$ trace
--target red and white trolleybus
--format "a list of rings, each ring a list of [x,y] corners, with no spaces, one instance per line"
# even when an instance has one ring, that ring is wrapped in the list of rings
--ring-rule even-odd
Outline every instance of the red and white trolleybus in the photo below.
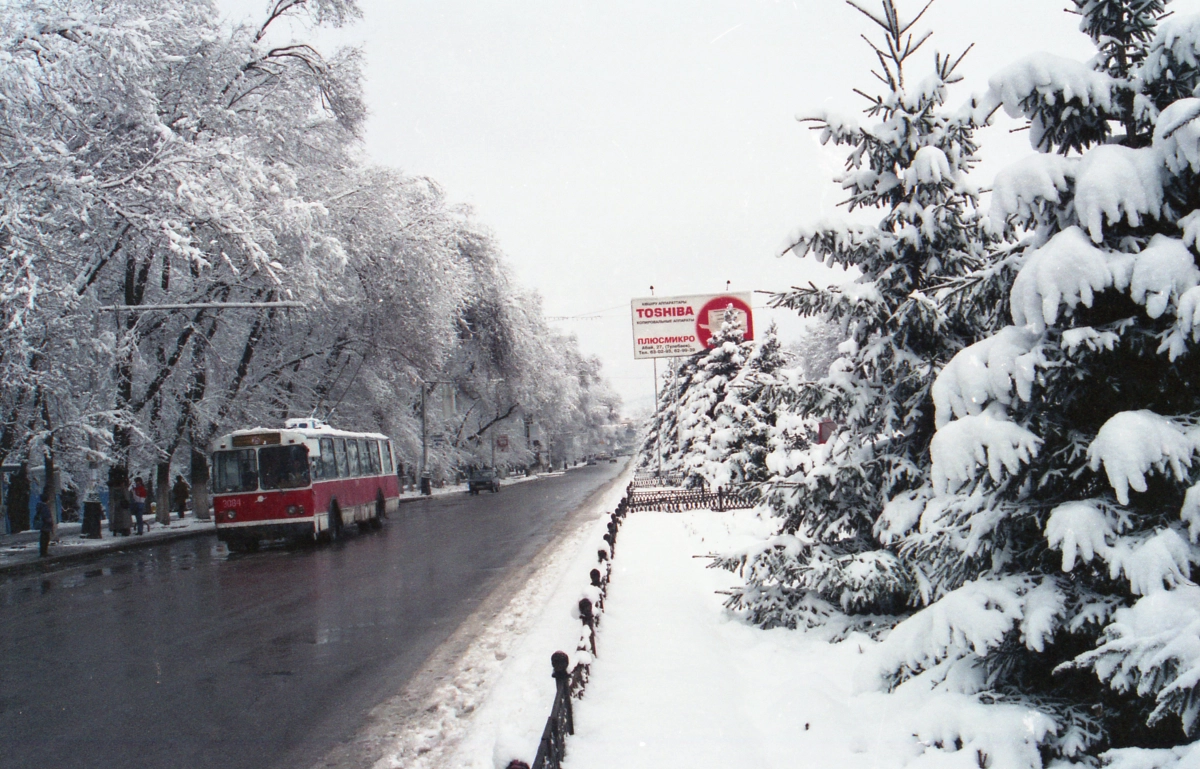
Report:
[[[221,437],[213,444],[211,486],[217,537],[235,551],[255,550],[262,539],[330,540],[340,537],[345,527],[354,522],[361,528],[379,528],[384,517],[398,508],[399,488],[391,442],[382,434],[348,432],[334,429],[316,419],[289,419],[285,428],[240,430]]]

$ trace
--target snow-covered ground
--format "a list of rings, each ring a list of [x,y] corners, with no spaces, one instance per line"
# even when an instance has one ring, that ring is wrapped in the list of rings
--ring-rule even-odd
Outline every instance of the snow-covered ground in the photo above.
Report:
[[[631,512],[621,528],[589,685],[575,705],[575,735],[568,740],[569,769],[699,767],[805,767],[962,769],[1040,767],[1037,744],[1050,726],[1043,715],[1010,704],[984,704],[975,697],[934,691],[920,678],[888,693],[877,673],[885,644],[859,634],[831,644],[818,632],[756,629],[726,613],[721,592],[738,580],[731,573],[709,569],[706,556],[762,537],[771,526],[750,511],[722,512],[699,511],[681,513]],[[388,752],[376,768],[502,769],[515,757],[531,763],[554,695],[549,656],[557,649],[573,652],[580,632],[575,603],[584,595],[606,519],[599,518],[566,538],[469,648],[454,677],[443,684],[416,717],[394,727]],[[623,481],[597,507],[610,511],[622,493]]]
[[[722,593],[738,579],[730,573],[707,568],[706,553],[731,549],[749,538],[762,537],[765,524],[749,511],[718,513],[701,511],[678,514],[647,512],[630,514],[622,526],[589,686],[575,708],[575,735],[567,741],[569,769],[697,767],[840,767],[844,769],[910,766],[964,769],[1041,766],[1035,742],[1047,729],[1046,717],[1012,705],[984,705],[971,696],[933,692],[917,679],[889,694],[875,673],[884,645],[860,634],[831,645],[817,634],[779,629],[766,631],[744,624],[724,610]]]

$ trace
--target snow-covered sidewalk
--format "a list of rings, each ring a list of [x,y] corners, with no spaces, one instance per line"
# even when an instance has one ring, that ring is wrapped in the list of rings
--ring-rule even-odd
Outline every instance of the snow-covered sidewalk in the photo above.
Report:
[[[1039,715],[1014,706],[987,706],[967,695],[932,692],[917,680],[891,694],[882,690],[874,660],[881,644],[859,634],[833,645],[806,631],[764,630],[743,624],[724,609],[721,591],[736,583],[736,575],[706,567],[710,560],[697,556],[734,547],[766,526],[749,511],[718,513],[699,511],[687,513],[631,513],[622,526],[589,686],[575,708],[575,735],[568,739],[566,766],[572,769],[701,768],[838,767],[842,769],[913,766],[961,769],[1040,766],[1033,735],[1046,727]]]

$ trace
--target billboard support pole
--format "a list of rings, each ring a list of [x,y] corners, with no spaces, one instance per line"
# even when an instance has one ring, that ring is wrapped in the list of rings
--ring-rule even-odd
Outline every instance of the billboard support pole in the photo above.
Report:
[[[656,450],[658,470],[658,474],[661,479],[662,472],[661,430],[662,426],[660,418],[660,425],[656,435]],[[658,389],[659,383],[657,372],[657,358],[653,358],[653,362],[655,406],[655,413],[658,414],[660,405]],[[650,285],[650,293],[653,298],[654,294],[654,286]]]
[[[662,461],[661,440],[662,422],[660,417],[660,425],[656,435],[656,440],[657,446],[656,450],[658,469],[658,474],[661,479],[662,473]],[[658,390],[659,382],[657,372],[657,358],[653,359],[654,375],[655,412],[658,413],[660,407]]]

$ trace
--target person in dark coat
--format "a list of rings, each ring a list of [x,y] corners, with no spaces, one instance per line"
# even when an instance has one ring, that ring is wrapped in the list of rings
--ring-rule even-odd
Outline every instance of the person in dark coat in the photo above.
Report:
[[[55,523],[53,515],[48,504],[48,492],[43,489],[36,506],[36,514],[40,521],[39,558],[48,556],[48,550]]]
[[[172,489],[172,499],[173,509],[178,513],[181,521],[184,517],[185,510],[190,496],[190,487],[183,478],[182,475],[177,475],[175,483]]]
[[[136,477],[133,488],[131,489],[130,500],[132,512],[136,525],[136,535],[143,535],[144,520],[149,492],[141,477]]]
[[[127,483],[128,477],[123,467],[115,466],[110,469],[108,482],[109,490],[109,528],[114,534],[129,535],[132,527],[132,520]]]

